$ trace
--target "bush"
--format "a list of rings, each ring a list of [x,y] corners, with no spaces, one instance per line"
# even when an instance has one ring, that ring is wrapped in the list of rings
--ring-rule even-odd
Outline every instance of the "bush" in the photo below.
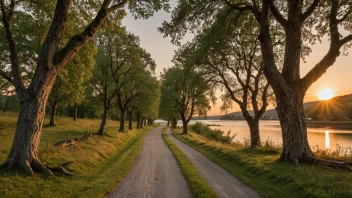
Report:
[[[236,135],[230,136],[231,131],[227,131],[229,132],[225,135],[224,136],[224,132],[218,129],[212,129],[204,124],[199,122],[197,122],[191,126],[192,128],[196,133],[201,135],[205,137],[210,140],[212,140],[223,143],[224,144],[228,144],[232,143]]]

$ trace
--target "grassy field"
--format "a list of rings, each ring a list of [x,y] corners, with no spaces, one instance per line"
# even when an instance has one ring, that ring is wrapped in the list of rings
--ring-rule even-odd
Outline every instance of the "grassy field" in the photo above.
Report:
[[[146,128],[142,130],[134,130],[123,133],[118,133],[118,122],[112,121],[108,121],[106,129],[107,135],[103,137],[93,137],[76,145],[64,148],[52,147],[58,141],[83,136],[88,131],[96,132],[100,124],[100,120],[92,120],[80,119],[74,123],[71,118],[57,117],[57,127],[52,127],[44,126],[40,146],[40,157],[43,162],[49,165],[58,165],[68,161],[75,161],[69,167],[75,174],[72,178],[51,176],[47,177],[39,175],[28,177],[17,172],[0,171],[0,197],[104,197],[108,192],[112,191],[128,172],[132,166],[141,149],[144,136],[151,128]],[[0,113],[0,138],[1,142],[0,151],[0,163],[5,160],[10,150],[14,134],[16,124],[17,114],[9,113]],[[50,121],[46,118],[45,122],[46,124]]]
[[[181,150],[177,148],[173,142],[169,139],[165,133],[166,129],[168,128],[165,128],[162,134],[165,141],[174,155],[180,166],[182,172],[188,182],[192,195],[192,197],[197,198],[214,198],[218,197],[217,195],[203,178],[201,177],[196,169],[190,160],[183,154]]]
[[[256,149],[246,148],[240,145],[230,144],[223,144],[219,142],[210,140],[190,130],[190,135],[182,135],[180,130],[176,130],[172,133],[180,140],[201,152],[211,160],[221,166],[230,173],[238,178],[248,185],[257,190],[261,196],[266,197],[337,197],[341,198],[348,197],[352,197],[352,173],[342,170],[334,170],[308,165],[294,166],[287,162],[278,161],[280,150],[267,147]]]

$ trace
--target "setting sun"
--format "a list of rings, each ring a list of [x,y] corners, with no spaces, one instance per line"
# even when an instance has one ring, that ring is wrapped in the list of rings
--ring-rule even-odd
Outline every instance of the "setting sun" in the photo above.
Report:
[[[318,92],[318,94],[317,94],[320,100],[328,100],[334,97],[335,95],[335,91],[329,88],[326,88]]]

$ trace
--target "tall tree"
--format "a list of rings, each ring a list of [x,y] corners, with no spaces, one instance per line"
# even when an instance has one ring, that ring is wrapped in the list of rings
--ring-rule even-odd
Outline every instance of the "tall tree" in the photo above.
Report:
[[[91,42],[82,49],[72,62],[68,64],[58,76],[54,84],[48,100],[51,107],[50,125],[55,125],[55,117],[58,106],[60,102],[65,102],[66,104],[73,105],[81,104],[83,102],[85,95],[85,91],[87,84],[86,82],[91,78],[92,74],[92,70],[95,62],[94,60],[94,56],[97,50],[95,43]],[[78,115],[75,112],[75,117]]]
[[[0,69],[0,75],[8,81],[13,84],[20,102],[20,111],[14,141],[8,158],[0,167],[1,168],[18,166],[30,175],[34,174],[33,170],[49,174],[53,174],[51,170],[42,163],[38,157],[39,145],[46,104],[49,94],[58,74],[77,54],[81,48],[87,44],[97,32],[100,28],[104,20],[111,12],[122,12],[129,0],[114,1],[110,0],[102,0],[98,2],[92,1],[87,1],[93,5],[88,5],[86,1],[74,1],[78,6],[76,8],[86,4],[87,13],[95,13],[95,18],[87,17],[87,23],[82,23],[81,32],[71,37],[66,44],[62,43],[63,34],[69,13],[75,13],[77,9],[70,9],[71,5],[71,0],[57,0],[50,27],[46,35],[38,56],[36,65],[33,76],[27,85],[22,75],[21,68],[20,55],[17,46],[18,37],[15,37],[12,21],[17,10],[24,9],[26,3],[33,1],[0,0],[1,16],[3,28],[5,29],[6,40],[9,46],[8,50],[10,58],[10,69]],[[154,0],[150,1],[136,0],[131,0],[129,6],[130,10],[138,17],[147,17],[153,14],[154,11],[164,7],[164,0]],[[36,13],[36,5],[29,13]],[[20,6],[22,2],[24,6]]]
[[[124,28],[117,27],[113,25],[105,28],[103,32],[99,35],[97,39],[99,46],[99,52],[96,58],[96,65],[94,69],[94,76],[91,83],[93,87],[96,96],[103,104],[104,110],[100,127],[98,133],[98,134],[103,136],[109,110],[117,106],[117,95],[121,90],[121,88],[128,82],[126,82],[128,74],[131,70],[131,66],[126,64],[132,57],[131,52],[134,48],[138,39],[138,38],[132,35],[128,34]]]
[[[308,143],[306,121],[303,106],[303,99],[308,88],[326,72],[328,68],[334,64],[336,60],[340,55],[342,50],[346,49],[352,40],[352,32],[351,28],[352,22],[352,5],[351,1],[345,0],[298,0],[280,1],[268,0],[234,1],[223,0],[219,1],[198,1],[192,2],[181,0],[178,4],[174,11],[171,23],[165,22],[161,30],[167,35],[171,35],[176,41],[183,36],[188,29],[195,29],[197,24],[209,25],[214,16],[222,7],[226,6],[235,12],[238,12],[238,17],[245,17],[251,15],[255,17],[260,28],[260,34],[258,38],[260,43],[264,68],[263,72],[274,91],[277,102],[277,109],[282,129],[283,145],[281,160],[289,160],[295,163],[304,162],[320,161],[315,157],[310,148]],[[330,46],[326,55],[303,77],[300,76],[301,58],[310,53],[309,45],[313,44],[324,36],[329,38]],[[284,53],[282,72],[278,68],[274,51],[274,44],[278,41],[274,38],[272,33],[273,27],[279,25],[284,33],[285,48]]]
[[[168,69],[166,72],[162,83],[161,92],[161,104],[169,103],[171,107],[175,109],[178,112],[183,124],[183,133],[185,134],[189,133],[187,127],[189,122],[194,114],[205,114],[210,109],[209,100],[209,94],[212,92],[209,88],[209,83],[205,81],[201,74],[189,68],[183,68],[179,66]],[[160,108],[165,108],[161,106]]]
[[[261,146],[259,128],[259,121],[264,114],[272,96],[272,92],[268,83],[265,78],[263,73],[262,60],[259,43],[256,39],[259,34],[259,29],[254,19],[249,17],[238,19],[237,26],[233,22],[236,13],[231,18],[228,13],[228,9],[221,11],[216,17],[216,22],[210,28],[205,30],[203,34],[199,35],[195,40],[193,45],[197,45],[194,57],[198,67],[202,69],[208,78],[225,90],[221,98],[223,102],[222,110],[226,110],[232,107],[232,101],[238,104],[249,127],[250,131],[251,147]],[[249,109],[253,109],[253,115],[250,113]]]

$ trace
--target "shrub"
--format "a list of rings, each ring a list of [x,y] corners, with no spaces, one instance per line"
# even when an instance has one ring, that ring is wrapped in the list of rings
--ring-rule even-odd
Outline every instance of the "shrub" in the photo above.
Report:
[[[231,136],[231,131],[227,131],[229,132],[225,135],[224,136],[224,132],[218,129],[212,129],[204,124],[199,122],[197,122],[191,126],[192,128],[196,133],[201,135],[205,137],[210,140],[212,140],[223,143],[224,144],[228,144],[232,143],[236,135]]]

